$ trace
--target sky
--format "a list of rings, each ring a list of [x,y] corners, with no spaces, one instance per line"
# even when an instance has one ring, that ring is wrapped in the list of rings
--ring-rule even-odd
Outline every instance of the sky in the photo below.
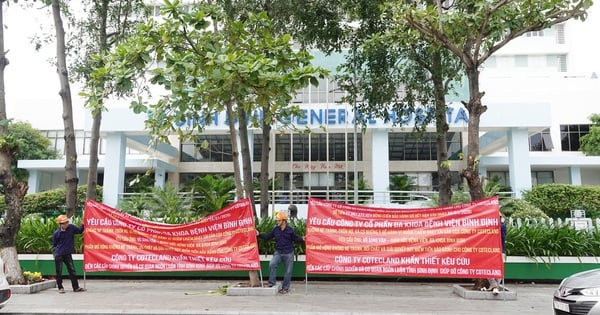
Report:
[[[35,51],[31,39],[42,27],[45,32],[53,32],[52,18],[49,14],[49,8],[43,9],[36,8],[25,10],[12,1],[8,7],[4,6],[4,19],[5,49],[10,63],[5,70],[5,85],[8,117],[21,121],[29,121],[36,129],[63,129],[62,110],[62,101],[58,93],[60,87],[55,67],[48,60],[55,57],[56,48],[54,44],[50,44],[39,52]],[[572,46],[577,50],[570,58],[571,71],[579,73],[596,73],[600,76],[600,56],[598,52],[600,41],[600,9],[592,7],[588,19],[584,23],[577,21],[569,23]],[[84,117],[83,101],[78,95],[79,89],[74,84],[71,88],[73,102],[73,113],[75,120],[75,129],[83,129]]]

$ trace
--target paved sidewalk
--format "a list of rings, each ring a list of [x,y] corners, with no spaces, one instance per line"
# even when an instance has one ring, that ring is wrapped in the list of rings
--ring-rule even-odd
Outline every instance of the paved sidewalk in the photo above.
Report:
[[[240,283],[236,280],[124,280],[88,279],[80,282],[87,287],[88,292],[76,293],[68,289],[66,294],[58,294],[56,289],[49,289],[33,294],[14,294],[6,307],[0,311],[1,314],[165,314],[222,314],[226,315],[289,314],[350,314],[355,315],[378,314],[515,314],[523,315],[552,314],[552,294],[557,284],[507,284],[508,288],[517,292],[517,300],[466,300],[453,293],[452,287],[455,283],[381,282],[370,281],[350,282],[309,281],[308,285],[294,280],[289,294],[272,296],[227,296],[218,293],[219,288]],[[67,278],[65,284],[71,286]]]

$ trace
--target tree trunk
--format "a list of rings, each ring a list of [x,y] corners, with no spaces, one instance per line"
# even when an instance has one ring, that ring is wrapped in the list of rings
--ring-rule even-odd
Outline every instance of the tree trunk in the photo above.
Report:
[[[237,131],[235,127],[235,117],[231,101],[226,104],[227,117],[229,126],[230,133],[232,149],[232,160],[234,172],[234,178],[236,189],[236,197],[239,201],[244,198],[244,194],[243,189],[241,178],[241,172],[239,162],[239,156],[237,136]]]
[[[250,199],[254,217],[256,218],[257,216],[255,205],[254,191],[252,167],[252,161],[250,157],[250,153],[248,137],[248,133],[246,113],[242,106],[238,106],[238,112],[239,128],[241,152],[242,155],[243,181],[244,190],[246,194]],[[251,287],[256,287],[261,286],[257,271],[249,271],[249,283]]]
[[[99,158],[98,159],[99,153],[100,125],[101,125],[102,113],[100,110],[96,110],[93,120],[90,143],[90,151],[89,164],[87,186],[86,199],[91,200],[97,200],[97,170]]]
[[[467,104],[463,103],[469,112],[468,133],[468,151],[466,155],[467,161],[467,167],[461,171],[461,176],[466,180],[469,187],[471,199],[473,201],[483,198],[483,191],[482,182],[479,176],[478,169],[480,156],[479,153],[479,127],[481,116],[488,108],[483,105],[481,100],[485,93],[479,91],[479,70],[474,66],[465,68],[469,84],[469,92],[470,98]]]
[[[434,87],[436,120],[436,136],[437,158],[437,163],[439,182],[439,206],[450,205],[452,196],[452,185],[448,159],[447,138],[449,128],[446,116],[447,107],[445,97],[446,91],[441,73],[442,66],[441,55],[439,52],[432,56],[433,65],[432,78]]]
[[[65,33],[61,16],[59,0],[52,0],[52,10],[56,32],[57,48],[57,71],[60,83],[60,90],[59,94],[62,98],[63,110],[63,119],[65,135],[65,153],[66,157],[65,172],[66,200],[66,214],[69,218],[77,211],[77,187],[78,183],[77,168],[77,163],[76,142],[74,129],[72,105],[72,101],[66,61]]]
[[[252,160],[250,157],[250,150],[249,145],[246,112],[241,105],[238,108],[238,118],[239,124],[238,126],[240,138],[240,143],[242,162],[242,170],[243,186],[246,197],[250,198],[251,204],[253,210],[253,214],[256,218],[257,213],[255,207],[254,188],[253,181]]]
[[[28,188],[25,183],[17,182],[12,173],[11,167],[11,163],[18,149],[16,143],[12,140],[8,134],[8,127],[4,122],[0,126],[0,139],[2,139],[0,149],[0,183],[4,188],[4,192],[6,207],[6,212],[5,217],[0,227],[0,255],[7,268],[7,281],[11,284],[24,284],[25,280],[22,273],[17,254],[16,243],[17,237],[20,227],[21,218],[24,212],[22,208],[21,203],[26,193]],[[4,27],[0,27],[0,121],[7,122],[5,91],[5,68],[8,64],[4,44]],[[3,7],[5,0],[0,0],[0,26],[4,26],[3,17]]]
[[[260,178],[261,196],[261,208],[260,215],[264,218],[268,216],[268,208],[269,202],[268,198],[269,182],[269,154],[271,149],[270,146],[270,139],[271,125],[267,123],[263,119],[262,128],[262,136],[263,142],[261,150],[261,174]]]

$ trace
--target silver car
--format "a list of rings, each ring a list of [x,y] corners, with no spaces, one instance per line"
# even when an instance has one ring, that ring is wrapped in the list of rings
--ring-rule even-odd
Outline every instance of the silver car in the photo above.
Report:
[[[6,272],[4,263],[0,257],[0,308],[3,308],[8,302],[11,296],[11,291],[10,286],[6,279],[5,272]]]
[[[600,269],[595,269],[574,274],[564,279],[554,293],[553,302],[554,315],[572,314],[583,315],[600,315]]]

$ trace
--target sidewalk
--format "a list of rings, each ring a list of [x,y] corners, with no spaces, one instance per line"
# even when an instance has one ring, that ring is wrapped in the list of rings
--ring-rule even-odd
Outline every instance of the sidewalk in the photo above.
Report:
[[[379,282],[370,281],[350,282],[309,281],[308,285],[294,280],[289,294],[272,296],[229,296],[216,293],[221,287],[237,284],[237,280],[103,280],[93,279],[81,280],[81,285],[87,287],[87,292],[77,293],[70,290],[70,281],[66,279],[67,294],[58,294],[56,289],[45,290],[34,294],[14,294],[6,307],[0,310],[0,314],[137,314],[221,314],[225,315],[290,314],[350,314],[354,315],[381,314],[515,314],[523,315],[552,314],[552,294],[558,284],[517,284],[507,283],[508,288],[517,292],[517,300],[466,300],[453,293],[452,287],[455,283]]]

